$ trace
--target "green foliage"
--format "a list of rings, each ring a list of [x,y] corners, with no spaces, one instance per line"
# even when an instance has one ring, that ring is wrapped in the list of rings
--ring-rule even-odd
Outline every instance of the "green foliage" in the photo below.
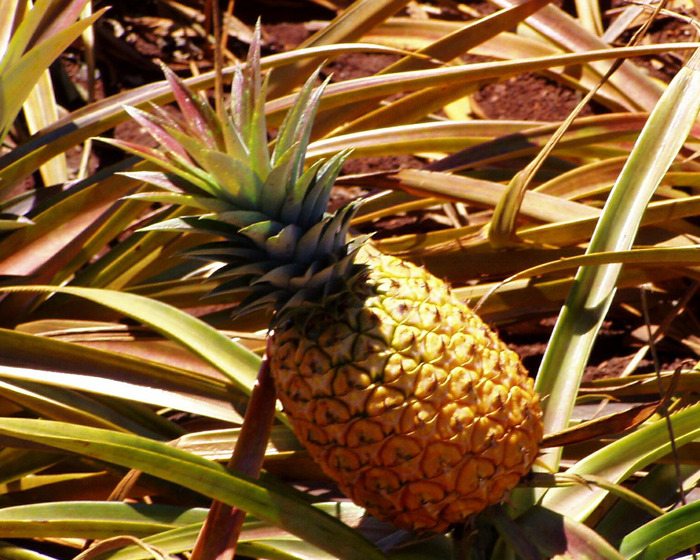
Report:
[[[407,1],[357,2],[296,50],[252,60],[246,68],[223,69],[223,80],[234,83],[230,121],[239,126],[252,111],[251,128],[222,127],[215,110],[186,92],[212,88],[214,72],[179,81],[166,69],[166,79],[82,107],[24,140],[12,127],[28,96],[52,61],[103,14],[79,18],[86,1],[0,2],[8,16],[0,25],[0,138],[6,141],[0,158],[0,520],[0,555],[25,559],[74,558],[91,539],[104,540],[93,553],[100,558],[137,559],[192,551],[212,500],[247,510],[236,552],[242,556],[266,558],[505,558],[520,557],[660,558],[698,545],[698,502],[682,505],[681,494],[698,486],[699,373],[685,365],[675,372],[581,383],[592,344],[610,307],[634,302],[640,285],[671,291],[697,278],[700,167],[690,156],[696,149],[700,73],[696,53],[667,87],[626,62],[603,84],[598,82],[614,59],[695,50],[696,43],[609,47],[618,24],[606,26],[597,3],[577,1],[578,20],[540,0],[496,0],[497,13],[468,22],[397,15]],[[294,215],[298,201],[285,208],[287,192],[266,199],[261,188],[276,169],[264,167],[270,149],[275,163],[302,178],[339,153],[324,189],[334,180],[342,159],[403,154],[423,158],[427,167],[338,179],[338,184],[375,190],[346,224],[368,234],[381,219],[428,209],[450,220],[450,227],[398,234],[388,231],[374,242],[379,249],[418,261],[453,284],[456,293],[476,304],[487,322],[523,323],[562,311],[536,382],[546,404],[546,424],[552,433],[577,424],[570,413],[591,417],[589,402],[647,402],[672,389],[653,415],[623,432],[545,451],[543,468],[514,493],[510,504],[488,510],[468,528],[423,539],[382,526],[363,526],[357,506],[335,499],[328,481],[312,464],[280,416],[272,429],[260,479],[229,472],[222,466],[246,428],[244,419],[264,349],[266,320],[262,312],[231,318],[240,296],[214,290],[211,264],[184,258],[193,248],[219,241],[217,229],[181,234],[191,215],[223,210],[210,194],[225,185],[232,201],[254,187],[254,200]],[[606,112],[576,119],[551,146],[558,124],[471,118],[470,98],[483,84],[534,71],[588,93]],[[148,160],[163,157],[161,151],[131,147],[137,155],[90,175],[79,173],[26,191],[21,183],[51,160],[133,118],[168,146],[173,174],[156,174]],[[397,61],[371,77],[333,81],[315,89],[314,72],[323,61],[356,52],[393,54]],[[254,152],[252,171],[211,154],[215,145]],[[314,125],[300,117],[295,88],[306,81],[301,96],[318,102]],[[178,125],[151,110],[175,100],[185,109]],[[697,349],[696,332],[675,332],[662,323],[656,331]],[[545,149],[548,155],[526,180],[517,172]],[[320,498],[293,487],[308,481],[331,492]],[[196,132],[197,142],[188,141],[177,126]],[[267,145],[267,134],[282,127],[275,144]],[[326,191],[312,211],[325,212]],[[473,62],[466,54],[490,57],[487,62]],[[39,105],[53,103],[42,88]],[[183,178],[198,188],[183,192]],[[647,338],[639,352],[652,350]]]

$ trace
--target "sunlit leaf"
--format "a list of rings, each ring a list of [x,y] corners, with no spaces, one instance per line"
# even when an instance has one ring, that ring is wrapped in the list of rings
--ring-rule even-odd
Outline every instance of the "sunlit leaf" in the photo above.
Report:
[[[4,541],[0,541],[0,555],[8,560],[54,560],[53,557],[40,553],[15,543]]]
[[[28,287],[12,288],[12,292],[36,292],[68,294],[90,300],[113,309],[147,325],[168,338],[178,342],[217,368],[242,391],[249,392],[255,380],[259,366],[259,358],[224,335],[193,316],[161,302],[140,296],[116,291],[71,287],[32,286]],[[11,289],[1,288],[7,292]]]
[[[689,63],[673,80],[650,116],[607,202],[587,249],[587,253],[626,250],[630,249],[647,205],[653,193],[684,143],[700,109],[700,72],[697,67],[700,55],[696,53]],[[594,341],[614,295],[621,265],[614,264],[579,268],[574,286],[560,315],[544,356],[536,382],[537,390],[551,396],[544,406],[545,433],[567,427],[577,388]],[[552,453],[544,462],[555,468],[558,463],[558,453]],[[648,156],[654,152],[654,159]]]
[[[83,501],[77,502],[65,501],[0,508],[0,538],[38,538],[43,537],[100,539],[125,534],[140,536],[150,535],[171,528],[203,521],[207,511],[202,509],[192,510],[174,506],[113,502]]]
[[[28,127],[30,133],[34,133],[58,120],[59,113],[48,69],[38,78],[37,83],[25,102],[23,108]],[[44,183],[50,185],[61,183],[68,180],[68,167],[65,154],[60,154],[55,158],[49,161],[40,168]]]
[[[2,418],[0,422],[0,436],[7,443],[31,442],[52,449],[59,449],[136,469],[195,490],[211,498],[239,508],[288,531],[321,548],[345,560],[380,560],[386,557],[360,534],[313,506],[290,490],[280,492],[273,487],[229,472],[223,466],[159,442],[126,434],[67,424],[37,420]]]
[[[700,544],[700,502],[694,502],[682,506],[646,524],[623,538],[620,548],[620,553],[626,558],[633,560],[664,560],[670,556]]]
[[[65,29],[58,31],[31,49],[18,60],[14,66],[0,68],[0,102],[3,107],[3,115],[0,124],[0,139],[4,138],[10,125],[19,111],[22,104],[43,72],[58,55],[90,25],[104,13],[107,9],[102,9],[91,16],[81,20]]]
[[[661,419],[615,441],[596,452],[589,455],[567,471],[570,475],[583,474],[594,474],[614,482],[624,481],[633,472],[648,465],[671,451],[667,421]],[[606,495],[606,491],[600,488],[589,488],[582,485],[569,488],[549,489],[543,499],[542,505],[555,511],[566,512],[574,519],[582,521],[588,517]],[[679,448],[700,436],[700,405],[696,405],[671,415],[670,420],[674,430],[675,446]]]
[[[641,495],[657,504],[664,505],[675,502],[678,496],[679,484],[688,482],[692,485],[692,479],[697,473],[697,466],[692,464],[680,465],[678,471],[675,464],[659,464],[650,469],[647,475],[632,487],[636,495]],[[622,540],[635,530],[659,515],[658,513],[651,515],[643,513],[636,505],[626,501],[618,501],[595,526],[597,532],[618,548]],[[681,480],[677,479],[679,471],[681,475]]]

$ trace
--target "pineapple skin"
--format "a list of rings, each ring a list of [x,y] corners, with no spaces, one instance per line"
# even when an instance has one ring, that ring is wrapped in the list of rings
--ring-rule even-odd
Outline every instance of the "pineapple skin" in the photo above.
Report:
[[[360,250],[355,260],[364,271],[347,281],[345,293],[321,304],[307,304],[275,327],[269,346],[270,367],[280,399],[298,438],[344,493],[375,516],[402,529],[438,533],[503,499],[529,470],[536,457],[543,430],[538,396],[518,357],[465,304],[455,298],[447,285],[424,269],[366,247]]]

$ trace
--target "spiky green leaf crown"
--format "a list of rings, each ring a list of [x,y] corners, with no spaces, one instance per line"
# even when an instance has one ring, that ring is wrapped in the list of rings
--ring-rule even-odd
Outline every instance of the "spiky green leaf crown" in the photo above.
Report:
[[[214,293],[247,291],[251,292],[240,304],[237,312],[242,313],[262,307],[274,307],[279,315],[301,303],[329,297],[353,270],[353,257],[363,241],[346,242],[350,220],[357,208],[353,202],[332,215],[326,214],[331,188],[348,153],[343,151],[325,162],[316,162],[305,170],[305,158],[313,119],[325,85],[314,89],[318,71],[307,81],[289,110],[277,136],[270,155],[264,107],[267,81],[261,78],[258,27],[245,64],[235,69],[230,104],[222,117],[218,116],[206,100],[191,92],[171,70],[163,68],[180,110],[179,119],[157,108],[152,115],[131,107],[126,109],[159,144],[157,150],[116,140],[111,142],[156,164],[161,171],[129,174],[167,191],[139,196],[146,199],[197,208],[205,213],[161,222],[147,229],[199,232],[220,236],[222,240],[198,246],[188,252],[190,256],[223,263],[214,276],[221,282]]]

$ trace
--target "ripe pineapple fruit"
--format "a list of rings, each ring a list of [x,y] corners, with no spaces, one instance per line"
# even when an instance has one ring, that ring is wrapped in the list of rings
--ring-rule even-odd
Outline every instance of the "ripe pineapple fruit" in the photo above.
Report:
[[[198,215],[165,221],[151,228],[211,233],[222,240],[195,247],[190,255],[223,264],[214,274],[220,283],[216,293],[250,292],[238,307],[240,313],[262,308],[273,309],[269,349],[270,366],[280,399],[299,439],[344,493],[379,518],[405,529],[440,532],[504,498],[533,464],[542,434],[540,402],[518,357],[468,307],[453,296],[448,285],[419,267],[379,252],[364,238],[348,239],[348,225],[359,203],[352,203],[332,215],[325,213],[332,185],[347,155],[341,152],[326,162],[304,167],[310,127],[323,88],[313,89],[314,75],[298,95],[278,133],[271,156],[268,148],[264,109],[265,92],[256,39],[245,67],[235,70],[231,105],[224,116],[217,116],[207,103],[190,92],[169,70],[165,71],[181,110],[180,119],[162,112],[156,117],[131,108],[130,113],[160,144],[156,150],[121,142],[112,142],[156,164],[161,171],[131,174],[170,192],[149,194],[145,198],[199,209]]]
[[[343,492],[376,516],[408,530],[441,531],[502,499],[529,470],[536,455],[542,431],[538,398],[518,358],[466,305],[454,298],[446,284],[419,267],[366,248],[355,257],[360,273],[345,283],[345,293],[334,301],[300,310],[277,326],[271,337],[270,364],[285,411],[291,417],[296,435]]]

